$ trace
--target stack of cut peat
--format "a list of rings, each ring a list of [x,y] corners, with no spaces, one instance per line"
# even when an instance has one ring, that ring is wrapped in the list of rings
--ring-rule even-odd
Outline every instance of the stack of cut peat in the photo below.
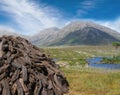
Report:
[[[4,36],[0,38],[0,95],[63,95],[63,94],[68,92],[68,88],[69,86],[67,81],[62,72],[60,71],[58,66],[45,54],[44,54],[42,50],[33,45],[25,39],[24,39],[20,37],[8,36]]]

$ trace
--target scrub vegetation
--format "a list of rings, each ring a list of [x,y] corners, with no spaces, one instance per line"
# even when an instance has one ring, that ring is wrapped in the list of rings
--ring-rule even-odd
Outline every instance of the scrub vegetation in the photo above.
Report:
[[[118,70],[114,70],[98,69],[88,68],[84,66],[86,63],[86,59],[88,58],[100,56],[105,56],[103,57],[110,56],[118,56],[119,54],[118,50],[119,51],[120,51],[118,47],[117,51],[116,48],[112,46],[62,46],[64,47],[60,46],[62,47],[48,47],[44,48],[45,52],[48,52],[46,53],[51,55],[49,56],[53,58],[56,60],[56,63],[63,63],[67,64],[66,66],[62,67],[61,68],[61,69],[65,74],[69,82],[70,86],[70,91],[68,95],[120,95],[120,71]]]

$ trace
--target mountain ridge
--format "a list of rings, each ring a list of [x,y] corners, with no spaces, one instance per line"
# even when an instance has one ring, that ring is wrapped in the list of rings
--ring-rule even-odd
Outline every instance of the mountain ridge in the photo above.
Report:
[[[69,24],[64,26],[65,27],[60,28],[54,27],[48,28],[40,31],[36,34],[32,36],[27,36],[15,33],[15,32],[4,30],[0,30],[0,36],[7,35],[5,34],[10,35],[14,35],[23,37],[31,41],[33,44],[41,46],[45,46],[58,45],[96,45],[109,44],[113,42],[120,41],[120,33],[116,32],[116,31],[104,26],[97,24],[93,22],[87,21],[74,21]],[[96,39],[96,43],[95,41]]]
[[[72,32],[67,35],[65,36],[67,37],[65,37],[59,41],[51,45],[65,45],[63,44],[68,45],[98,45],[103,44],[101,45],[106,44],[117,41],[120,41],[107,33],[104,32],[92,27],[87,27],[85,28],[84,28],[75,32]]]
[[[65,45],[65,43],[61,40],[65,40],[66,36],[68,39],[68,35],[72,35],[71,34],[74,35],[74,33],[76,33],[78,31],[85,31],[84,29],[89,27],[90,29],[91,27],[92,31],[96,30],[97,28],[97,31],[102,32],[104,33],[99,33],[101,37],[103,34],[103,36],[105,35],[109,36],[109,38],[108,36],[109,40],[105,40],[107,38],[104,38],[105,41],[103,44],[106,43],[108,44],[114,41],[119,41],[120,39],[120,33],[116,32],[116,31],[101,25],[97,24],[93,22],[78,21],[74,21],[60,29],[55,28],[55,29],[53,28],[51,28],[44,30],[37,34],[39,35],[36,35],[40,37],[39,38],[38,41],[35,41],[34,42],[35,44],[44,45],[58,45],[58,43],[63,42],[62,46],[63,45]],[[102,42],[102,40],[101,43],[97,43],[99,44],[95,43],[97,44],[95,45],[102,44]],[[75,36],[74,37],[75,39],[76,37],[79,38],[77,35]],[[95,38],[94,39],[95,40],[100,36],[98,36]],[[80,39],[82,40],[82,39],[81,37],[78,41],[75,42],[79,42]],[[87,43],[83,41],[82,43],[84,44]],[[53,31],[51,30],[55,30],[56,29],[57,29],[57,31]],[[93,33],[94,36],[95,34],[95,32],[91,32]],[[82,32],[82,36],[84,33],[85,32]],[[73,36],[70,38],[73,39],[73,37]],[[91,45],[92,45],[92,42],[91,40]],[[79,43],[76,45],[80,45]],[[43,36],[44,33],[45,36]],[[40,41],[39,41],[40,39],[42,40]],[[36,38],[35,35],[34,37]],[[93,40],[92,38],[90,39]],[[41,36],[42,33],[42,37]],[[90,40],[89,38],[88,40]],[[71,43],[70,45],[72,45]],[[95,29],[92,29],[93,28]]]

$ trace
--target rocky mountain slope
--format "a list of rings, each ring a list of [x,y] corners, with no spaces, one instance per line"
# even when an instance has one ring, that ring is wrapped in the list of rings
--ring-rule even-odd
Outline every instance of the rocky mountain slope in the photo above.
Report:
[[[17,33],[12,31],[0,29],[0,37],[2,37],[4,35],[9,35],[20,36],[29,40],[31,39],[31,37]]]
[[[78,30],[74,32],[72,32],[68,34],[59,41],[56,42],[50,45],[98,45],[109,44],[113,42],[120,41],[109,34],[107,33],[92,27],[86,27],[80,30]]]
[[[15,33],[10,31],[4,30],[0,30],[0,36],[7,35],[19,35]]]
[[[106,44],[110,44],[111,42],[118,41],[120,40],[120,33],[117,32],[111,29],[101,25],[91,22],[86,22],[74,21],[76,22],[72,22],[66,26],[60,29],[56,28],[52,28],[46,29],[37,34],[38,35],[33,36],[32,41],[34,43],[38,45],[97,45]]]
[[[50,28],[43,30],[31,37],[31,40],[33,43],[39,45],[37,44],[42,45],[47,45],[53,42],[56,37],[57,37],[58,31],[59,31],[61,30],[55,27],[51,27],[53,28]]]
[[[120,41],[120,33],[117,32],[111,29],[106,27],[92,22],[78,21],[74,21],[60,29],[56,27],[54,27],[43,30],[31,37],[22,35],[20,34],[15,33],[17,32],[13,32],[5,30],[0,30],[0,36],[7,35],[5,34],[10,35],[15,35],[23,37],[29,40],[34,44],[42,46],[57,45],[98,45],[107,44],[111,44],[111,42],[113,42]]]

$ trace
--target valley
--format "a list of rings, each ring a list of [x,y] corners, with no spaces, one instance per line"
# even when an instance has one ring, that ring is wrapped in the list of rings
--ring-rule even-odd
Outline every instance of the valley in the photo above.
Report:
[[[115,70],[98,68],[89,68],[84,64],[86,64],[86,60],[87,58],[103,56],[116,56],[120,54],[118,51],[120,51],[120,47],[117,51],[115,47],[111,46],[112,45],[107,46],[103,45],[105,46],[64,46],[48,47],[44,47],[45,52],[48,54],[50,54],[50,57],[53,58],[58,59],[54,61],[61,66],[61,70],[64,71],[65,74],[70,84],[70,93],[66,95],[119,95],[120,93],[119,88],[120,90],[120,72],[119,70]]]
[[[120,70],[116,70],[99,68],[89,68],[89,66],[86,60],[90,58],[98,57],[119,56],[120,54],[120,48],[116,49],[112,44],[114,42],[120,42],[120,33],[117,32],[111,29],[97,24],[92,22],[81,22],[77,21],[79,22],[73,22],[65,26],[60,29],[56,27],[46,29],[41,31],[37,34],[32,36],[27,36],[9,32],[3,32],[1,29],[1,36],[5,34],[12,35],[21,36],[30,40],[33,44],[38,46],[39,47],[44,49],[44,52],[48,54],[53,61],[60,66],[61,69],[65,74],[70,84],[70,91],[68,95],[120,95],[120,90],[119,92],[120,86]]]
[[[120,0],[56,0],[0,0],[0,95],[120,95],[120,9]]]

